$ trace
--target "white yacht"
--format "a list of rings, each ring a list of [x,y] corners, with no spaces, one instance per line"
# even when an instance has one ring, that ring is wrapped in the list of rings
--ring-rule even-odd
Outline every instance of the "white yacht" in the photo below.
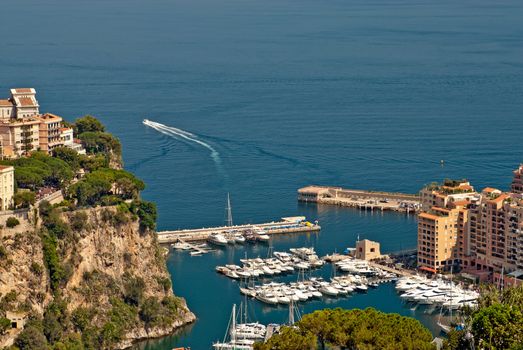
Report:
[[[227,239],[221,234],[219,233],[212,233],[207,239],[208,242],[215,245],[222,246],[226,246],[228,243]]]

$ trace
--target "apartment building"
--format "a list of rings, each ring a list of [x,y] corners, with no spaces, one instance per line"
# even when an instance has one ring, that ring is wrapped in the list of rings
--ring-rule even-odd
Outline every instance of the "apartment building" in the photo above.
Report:
[[[11,119],[7,121],[0,121],[0,144],[1,156],[5,158],[14,158],[19,157],[27,153],[39,149],[39,129],[40,121],[35,117],[25,117],[23,118]]]
[[[74,142],[73,134],[73,130],[69,128],[62,128],[63,121],[61,117],[50,113],[40,114],[35,88],[18,88],[10,90],[11,94],[10,98],[0,100],[0,157],[5,158],[14,158],[22,156],[36,150],[40,150],[49,153],[52,149],[61,146],[71,147],[81,153],[85,153],[80,144]]]
[[[465,232],[468,228],[468,205],[477,195],[468,181],[447,181],[442,185],[432,184],[423,189],[420,194],[423,211],[418,215],[418,266],[422,269],[432,272],[436,272],[444,270],[450,270],[452,266],[459,265],[466,255],[466,250],[469,245]]]
[[[48,153],[54,148],[65,145],[62,139],[61,131],[62,125],[62,118],[56,115],[49,113],[44,113],[35,117],[40,121],[39,128],[39,146],[40,150]]]
[[[512,182],[511,191],[512,193],[523,194],[523,164],[521,164],[518,169],[517,168],[514,172],[514,177]]]
[[[6,166],[0,165],[0,211],[4,211],[9,209],[13,206],[14,188],[14,167],[10,166]]]
[[[523,270],[523,194],[515,192],[503,192],[498,189],[487,187],[477,194],[468,182],[461,181],[445,182],[443,185],[431,184],[420,192],[423,210],[418,217],[418,265],[422,269],[434,272],[448,270],[450,266],[456,266],[471,272],[484,272],[495,276],[502,271],[508,273]],[[515,176],[512,186],[516,183],[516,187],[521,174],[521,167],[514,172]]]

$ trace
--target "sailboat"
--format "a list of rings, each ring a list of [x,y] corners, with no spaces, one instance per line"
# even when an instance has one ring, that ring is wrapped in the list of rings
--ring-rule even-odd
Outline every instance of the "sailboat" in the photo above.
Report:
[[[227,195],[227,205],[225,209],[226,211],[226,226],[230,228],[231,228],[225,235],[226,239],[229,244],[242,244],[246,241],[244,236],[239,232],[234,231],[232,228],[234,224],[233,223],[232,210],[229,192]]]
[[[231,316],[223,342],[218,342],[213,344],[213,348],[217,350],[253,350],[254,340],[245,338],[237,338],[237,332],[238,334],[236,319],[236,304],[234,304],[232,311]],[[226,341],[229,337],[230,334],[230,341]]]

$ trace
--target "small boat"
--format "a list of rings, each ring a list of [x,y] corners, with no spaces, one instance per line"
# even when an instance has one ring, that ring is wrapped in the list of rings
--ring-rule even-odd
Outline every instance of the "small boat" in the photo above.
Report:
[[[215,270],[220,273],[225,274],[230,270],[226,267],[224,266],[216,266]]]
[[[234,237],[235,243],[242,244],[246,242],[246,241],[245,237],[240,234],[238,234],[234,235]]]
[[[189,248],[190,246],[186,243],[179,241],[171,245],[171,247],[178,250],[185,250]]]
[[[274,294],[268,293],[260,293],[256,295],[256,299],[257,299],[267,304],[275,305],[278,304],[278,298],[273,295]]]
[[[200,250],[196,251],[194,251],[190,252],[190,255],[193,256],[200,256],[204,254],[204,252]]]
[[[328,285],[327,285],[320,287],[319,292],[320,292],[325,295],[332,296],[338,296],[339,292],[338,290]]]
[[[368,291],[368,287],[367,286],[363,284],[358,284],[360,285],[356,285],[355,290],[359,292],[366,292]]]
[[[220,246],[226,246],[228,243],[227,239],[221,234],[217,233],[213,233],[208,237],[207,241],[212,244]]]
[[[258,236],[256,237],[258,241],[263,242],[268,242],[270,240],[270,236],[266,234],[258,234],[260,235],[256,235]]]

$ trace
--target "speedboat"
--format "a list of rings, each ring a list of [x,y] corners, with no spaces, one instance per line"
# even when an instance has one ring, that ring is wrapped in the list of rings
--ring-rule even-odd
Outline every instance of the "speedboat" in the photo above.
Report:
[[[338,296],[339,292],[336,288],[333,287],[328,285],[323,285],[319,290],[322,294],[330,296]]]
[[[214,233],[209,236],[207,240],[209,243],[220,246],[226,246],[228,242],[227,240],[222,234],[218,233]]]
[[[234,234],[234,239],[235,243],[241,244],[245,243],[246,239],[240,234],[236,234],[235,236]]]

